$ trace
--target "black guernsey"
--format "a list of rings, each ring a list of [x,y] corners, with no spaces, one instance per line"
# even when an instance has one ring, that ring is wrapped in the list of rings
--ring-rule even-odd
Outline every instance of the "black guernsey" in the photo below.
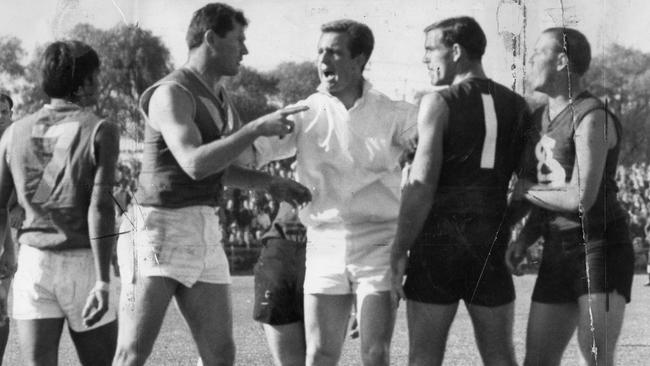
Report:
[[[432,227],[432,221],[436,215],[467,214],[493,218],[503,217],[507,204],[507,192],[510,179],[518,164],[525,145],[526,130],[530,120],[530,114],[525,101],[522,97],[505,87],[488,79],[471,78],[439,92],[449,107],[449,117],[443,140],[443,159],[441,172],[433,206],[425,227]]]

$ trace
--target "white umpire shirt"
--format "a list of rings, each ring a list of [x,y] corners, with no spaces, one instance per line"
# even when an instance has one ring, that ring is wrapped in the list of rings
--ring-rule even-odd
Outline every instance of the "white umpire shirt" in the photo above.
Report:
[[[321,88],[306,99],[295,104],[308,106],[309,110],[295,114],[291,117],[295,123],[294,131],[281,139],[277,137],[258,138],[255,142],[257,165],[262,166],[270,161],[284,159],[296,155],[296,180],[311,190],[313,201],[300,211],[300,219],[309,231],[328,230],[342,231],[345,237],[355,237],[380,225],[382,230],[391,230],[394,234],[399,210],[401,174],[399,159],[416,135],[417,108],[410,103],[392,100],[373,88],[369,82],[365,80],[362,95],[348,111],[341,101]]]

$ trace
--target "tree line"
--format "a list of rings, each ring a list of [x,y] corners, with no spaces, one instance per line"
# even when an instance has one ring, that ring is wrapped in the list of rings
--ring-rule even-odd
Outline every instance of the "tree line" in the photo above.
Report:
[[[135,26],[120,24],[105,31],[88,24],[77,24],[66,37],[87,43],[97,51],[101,58],[100,90],[96,113],[117,122],[123,135],[140,142],[143,136],[143,119],[138,109],[138,101],[145,89],[175,68],[170,59],[170,52],[161,39],[148,30]],[[319,82],[316,67],[312,62],[284,62],[268,72],[261,72],[249,67],[242,67],[238,75],[223,81],[243,121],[249,121],[306,97],[315,90]],[[19,117],[33,112],[46,102],[46,96],[38,86],[40,74],[39,59],[45,45],[37,46],[32,58],[24,64],[23,60],[27,54],[18,38],[9,36],[0,37],[0,89],[9,92],[17,102],[14,115]]]
[[[101,90],[96,112],[115,121],[120,125],[123,135],[139,141],[143,138],[143,120],[138,110],[137,101],[144,90],[173,69],[169,51],[162,41],[150,31],[139,27],[121,24],[106,30],[96,28],[88,24],[79,24],[69,32],[68,37],[81,40],[96,49],[102,60]],[[624,137],[620,160],[625,165],[650,159],[650,88],[650,54],[635,49],[613,44],[592,60],[592,65],[586,79],[590,91],[607,102],[609,106],[620,118],[624,129]],[[283,106],[305,98],[315,90],[319,82],[315,65],[310,62],[284,62],[268,72],[262,72],[249,67],[243,67],[237,76],[225,80],[225,86],[229,90],[243,121],[249,121]],[[39,56],[44,46],[37,47],[31,60],[23,63],[26,53],[19,39],[11,36],[0,37],[0,82],[7,83],[0,86],[18,98],[15,115],[19,116],[35,111],[45,100],[45,94],[37,87],[39,76]],[[530,95],[530,100],[535,100],[535,96]]]

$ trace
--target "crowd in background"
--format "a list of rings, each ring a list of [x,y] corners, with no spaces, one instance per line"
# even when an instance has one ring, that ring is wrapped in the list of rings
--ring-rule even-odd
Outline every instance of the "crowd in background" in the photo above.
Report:
[[[617,173],[617,181],[619,188],[619,200],[628,212],[630,219],[629,229],[631,238],[633,242],[637,260],[637,266],[645,265],[650,245],[650,165],[645,162],[635,163],[628,167],[619,166]]]
[[[274,213],[278,206],[278,202],[268,193],[225,188],[223,198],[224,204],[215,210],[220,219],[226,249],[231,252],[239,248],[253,251],[253,258],[260,245],[262,236],[270,226]],[[650,246],[650,164],[644,162],[633,164],[629,166],[618,166],[617,181],[619,188],[619,199],[630,215],[630,235],[634,244],[638,267],[645,267]],[[116,191],[116,199],[125,210],[131,199],[131,194],[136,188],[136,181],[140,168],[140,163],[136,156],[121,160],[119,165],[118,184]],[[291,159],[270,163],[262,169],[269,173],[283,177],[294,178],[294,172]],[[541,258],[541,252],[543,248],[541,243],[530,248],[529,257],[532,265],[536,265]]]

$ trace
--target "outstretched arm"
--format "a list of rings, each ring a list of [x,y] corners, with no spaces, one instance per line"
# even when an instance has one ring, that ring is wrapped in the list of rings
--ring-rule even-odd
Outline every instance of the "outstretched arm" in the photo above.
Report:
[[[293,131],[293,122],[289,121],[286,117],[307,108],[288,110],[283,109],[261,117],[244,125],[241,129],[226,137],[207,143],[203,142],[199,131],[192,119],[194,108],[192,98],[186,91],[175,85],[161,85],[154,92],[149,103],[148,114],[150,126],[161,132],[166,143],[180,166],[192,179],[199,180],[218,172],[222,171],[229,165],[260,136],[283,136]]]

